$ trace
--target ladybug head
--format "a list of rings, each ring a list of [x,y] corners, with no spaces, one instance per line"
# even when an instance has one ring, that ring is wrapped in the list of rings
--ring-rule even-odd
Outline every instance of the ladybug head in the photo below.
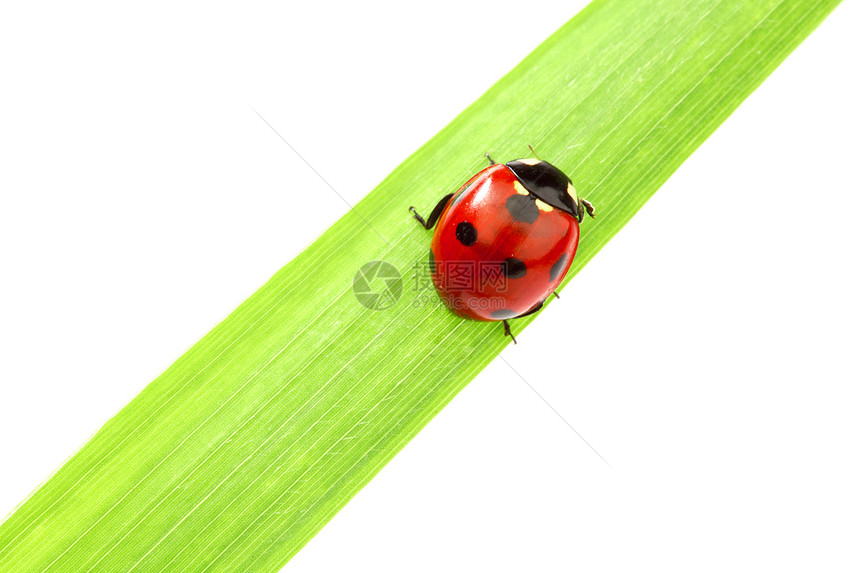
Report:
[[[584,215],[585,208],[578,198],[575,190],[569,178],[559,169],[546,161],[530,158],[511,161],[505,164],[513,173],[524,187],[528,191],[544,202],[575,217],[581,222]]]

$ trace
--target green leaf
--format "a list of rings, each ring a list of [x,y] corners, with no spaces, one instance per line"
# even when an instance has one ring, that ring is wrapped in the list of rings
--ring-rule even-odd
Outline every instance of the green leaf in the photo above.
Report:
[[[579,252],[568,281],[633,215],[681,163],[839,2],[835,1],[595,1],[549,39],[397,169],[351,211],[146,388],[0,526],[0,571],[277,570],[294,554],[508,343],[499,325],[460,320],[413,288],[413,274],[425,278],[430,234],[420,229],[406,210],[412,203],[424,211],[482,167],[485,149],[501,160],[523,156],[528,142],[572,177],[580,193],[598,207],[598,220],[585,222]],[[371,260],[387,261],[403,274],[402,294],[390,308],[372,311],[357,302],[352,283],[359,266]],[[369,283],[372,293],[390,282],[376,275]],[[517,332],[531,319],[516,320]]]

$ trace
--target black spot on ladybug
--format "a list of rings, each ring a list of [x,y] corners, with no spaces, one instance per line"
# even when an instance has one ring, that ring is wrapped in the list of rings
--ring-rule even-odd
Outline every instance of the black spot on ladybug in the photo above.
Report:
[[[491,312],[491,318],[498,320],[501,320],[513,318],[517,315],[515,311],[503,309]]]
[[[470,222],[460,222],[456,228],[456,236],[460,243],[461,243],[465,246],[471,246],[477,241],[477,229]]]
[[[552,266],[550,269],[550,280],[553,281],[556,279],[563,268],[567,259],[567,253],[564,253]]]
[[[515,220],[526,223],[532,223],[539,217],[539,210],[535,203],[534,198],[530,196],[516,194],[508,198],[505,205],[509,213]]]
[[[517,279],[525,276],[527,271],[525,263],[521,260],[517,258],[507,258],[502,264],[502,271],[507,278]]]

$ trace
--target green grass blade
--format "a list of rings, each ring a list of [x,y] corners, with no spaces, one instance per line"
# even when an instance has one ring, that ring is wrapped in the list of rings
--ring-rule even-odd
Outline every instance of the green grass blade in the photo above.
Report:
[[[482,166],[484,150],[503,160],[524,155],[528,144],[572,176],[579,191],[598,207],[599,219],[584,223],[580,251],[568,280],[609,241],[681,163],[839,3],[835,0],[751,1],[737,0],[596,1],[563,27],[398,168],[369,195],[145,389],[0,526],[0,571],[277,571],[294,554],[508,343],[498,325],[459,320],[438,305],[412,304],[428,293],[412,290],[412,273],[425,274],[430,235],[420,230],[406,210],[411,203],[426,210]],[[352,277],[362,263],[377,259],[388,261],[404,274],[403,297],[392,307],[381,312],[364,308],[353,297]]]

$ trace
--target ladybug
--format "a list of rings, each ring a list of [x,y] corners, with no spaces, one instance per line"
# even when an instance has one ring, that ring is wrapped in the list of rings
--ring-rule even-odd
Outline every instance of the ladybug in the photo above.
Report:
[[[577,249],[580,233],[579,226],[586,213],[593,218],[594,209],[591,203],[578,196],[570,179],[560,169],[545,161],[530,158],[514,160],[503,164],[495,163],[487,152],[490,165],[473,176],[457,192],[443,196],[426,220],[412,206],[408,209],[425,229],[435,228],[429,255],[433,283],[444,304],[460,317],[482,321],[503,321],[504,334],[514,339],[507,320],[527,316],[540,310],[548,297],[553,294],[569,270]]]

